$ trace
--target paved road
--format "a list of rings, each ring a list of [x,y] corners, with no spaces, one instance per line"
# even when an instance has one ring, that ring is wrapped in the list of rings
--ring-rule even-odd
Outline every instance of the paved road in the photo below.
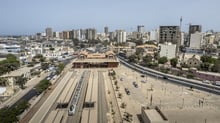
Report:
[[[37,123],[42,122],[42,121],[49,110],[53,103],[57,98],[58,96],[61,92],[64,87],[64,85],[65,87],[73,72],[72,71],[70,72],[71,71],[67,72],[67,73],[62,80],[63,81],[58,84],[58,85],[47,99],[37,112],[32,118],[30,121],[30,123]]]
[[[105,91],[105,87],[104,78],[102,72],[99,71],[98,74],[98,116],[97,120],[98,118],[98,123],[107,123],[107,116],[106,118],[107,110],[107,104],[105,94],[106,94]]]
[[[83,106],[86,94],[87,87],[89,79],[90,73],[91,72],[87,72],[87,73],[84,78],[83,81],[82,89],[80,94],[80,98],[79,99],[76,107],[75,114],[72,116],[68,116],[67,121],[67,123],[80,123],[82,115]]]

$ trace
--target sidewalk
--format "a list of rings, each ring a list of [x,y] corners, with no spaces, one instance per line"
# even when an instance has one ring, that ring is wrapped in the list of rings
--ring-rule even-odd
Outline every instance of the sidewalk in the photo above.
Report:
[[[107,88],[108,86],[108,91],[110,92],[107,96],[108,105],[109,103],[110,105],[110,109],[111,111],[110,110],[111,114],[113,110],[114,111],[113,116],[113,122],[115,121],[117,123],[121,123],[123,122],[122,119],[119,105],[118,104],[117,99],[114,88],[113,87],[111,78],[107,75],[109,74],[107,73],[102,74],[104,75],[104,78],[108,78],[109,79],[105,79],[106,85]],[[111,105],[110,103],[111,101]]]

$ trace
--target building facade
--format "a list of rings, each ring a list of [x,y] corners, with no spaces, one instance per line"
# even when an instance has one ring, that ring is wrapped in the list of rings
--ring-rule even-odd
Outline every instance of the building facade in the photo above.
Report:
[[[97,39],[97,33],[96,29],[94,29],[88,28],[90,29],[86,29],[86,39],[89,40],[93,40]]]
[[[104,53],[90,53],[86,51],[81,51],[83,52],[80,52],[77,58],[77,59],[74,60],[72,64],[73,66],[71,67],[76,68],[113,68],[118,67],[119,63],[118,59],[117,58],[113,52],[112,51],[108,51]]]
[[[49,27],[45,29],[47,39],[49,39],[53,38],[53,33],[52,28]]]
[[[202,26],[200,25],[189,25],[189,34],[192,34],[196,32],[201,32],[202,30]]]
[[[186,46],[188,46],[189,48],[191,41],[191,35],[197,32],[201,33],[202,29],[202,26],[200,25],[191,25],[190,23],[189,28],[188,38],[187,42],[188,42]]]
[[[108,27],[104,27],[104,32],[107,37],[109,33]]]
[[[164,56],[168,58],[169,59],[175,58],[176,56],[176,51],[175,53],[176,49],[176,44],[166,43],[164,44],[159,44],[160,57],[163,57]]]
[[[190,39],[190,43],[189,47],[195,49],[200,49],[201,48],[201,44],[203,39],[203,34],[199,32],[194,32],[196,33],[191,34]]]
[[[117,34],[117,42],[120,43],[126,42],[126,32],[123,30],[116,30]]]
[[[137,32],[142,33],[144,33],[144,25],[138,25],[137,28]]]
[[[178,44],[179,41],[180,43],[180,27],[178,26],[160,26],[159,33],[159,41],[160,43],[171,42],[173,44]]]

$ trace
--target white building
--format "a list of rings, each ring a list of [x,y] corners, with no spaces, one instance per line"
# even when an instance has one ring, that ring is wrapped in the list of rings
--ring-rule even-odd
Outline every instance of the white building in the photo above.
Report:
[[[59,32],[53,32],[53,36],[55,39],[59,39]]]
[[[118,30],[116,31],[117,33],[117,42],[119,43],[126,42],[126,32],[123,30]]]
[[[164,57],[167,57],[169,59],[177,57],[176,56],[176,44],[173,44],[169,42],[170,43],[160,44],[159,43],[160,57],[166,56]]]
[[[181,32],[181,44],[180,45],[184,46],[185,38],[185,33],[183,32]]]
[[[159,34],[157,30],[154,30],[150,31],[150,40],[154,40],[158,41],[158,36],[159,38],[158,34]]]
[[[190,48],[199,49],[200,49],[203,37],[203,34],[199,32],[195,32],[197,33],[191,34],[190,41]]]
[[[21,49],[20,45],[10,45],[4,44],[0,44],[0,53],[6,54],[13,53],[19,53],[17,52],[21,51]]]

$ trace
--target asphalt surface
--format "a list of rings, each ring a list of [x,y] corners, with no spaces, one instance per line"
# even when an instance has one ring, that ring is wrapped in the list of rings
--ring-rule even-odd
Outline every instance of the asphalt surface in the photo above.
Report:
[[[98,74],[98,116],[97,120],[98,118],[98,123],[107,123],[107,118],[106,116],[107,112],[108,108],[107,110],[107,105],[105,93],[105,87],[104,78],[102,72],[99,71]]]

